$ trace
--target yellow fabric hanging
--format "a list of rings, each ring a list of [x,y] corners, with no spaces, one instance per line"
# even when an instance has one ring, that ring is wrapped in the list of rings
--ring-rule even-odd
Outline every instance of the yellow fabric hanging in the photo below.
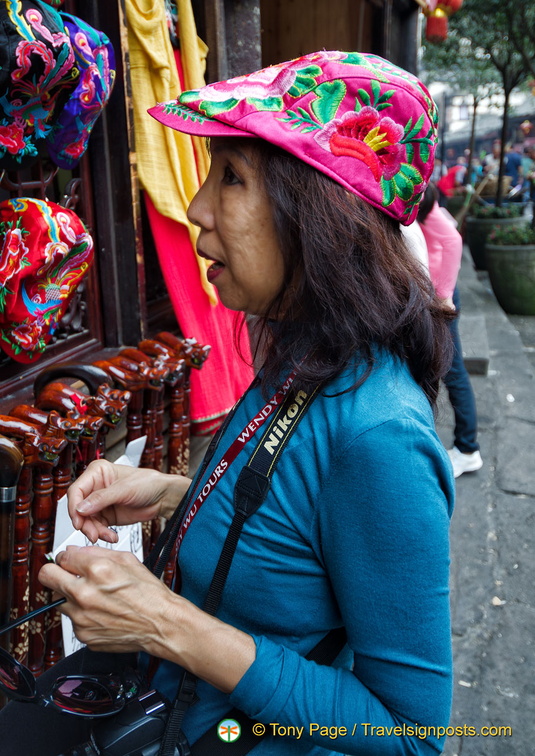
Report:
[[[163,0],[126,0],[126,13],[128,29],[129,58],[132,87],[137,165],[141,186],[149,194],[158,212],[187,226],[194,246],[198,235],[198,229],[187,221],[186,209],[199,187],[206,174],[208,159],[205,146],[197,144],[194,149],[191,137],[164,126],[148,115],[147,110],[156,103],[175,99],[181,90],[173,49],[169,37]],[[179,10],[185,20],[183,43],[188,50],[188,70],[192,76],[202,76],[202,62],[196,65],[192,62],[195,55],[199,56],[198,39],[195,30],[190,0],[182,0],[181,6],[190,6]],[[215,290],[206,277],[207,261],[197,256],[202,285],[213,304],[217,302]],[[205,152],[198,171],[195,154],[201,155]],[[186,39],[187,34],[194,34],[190,39]]]
[[[178,18],[178,31],[180,42],[180,52],[184,75],[184,90],[198,89],[205,85],[205,78],[206,58],[208,51],[207,46],[197,35],[191,0],[177,0]],[[204,138],[192,137],[200,180],[204,181],[208,173],[210,160]]]

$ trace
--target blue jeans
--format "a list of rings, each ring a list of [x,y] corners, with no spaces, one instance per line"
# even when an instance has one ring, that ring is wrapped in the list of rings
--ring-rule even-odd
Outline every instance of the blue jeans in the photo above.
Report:
[[[458,325],[458,318],[450,322],[449,326],[452,337],[454,349],[453,359],[451,367],[444,379],[450,402],[452,406],[455,420],[454,435],[454,445],[463,453],[472,453],[480,448],[477,442],[477,413],[475,399],[468,372],[464,364]],[[456,310],[460,313],[460,300],[459,293],[456,286],[453,296],[453,300]]]

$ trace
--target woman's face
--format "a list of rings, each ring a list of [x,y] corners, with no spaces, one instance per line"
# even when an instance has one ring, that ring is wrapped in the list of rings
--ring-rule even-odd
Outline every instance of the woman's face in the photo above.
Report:
[[[191,203],[188,212],[189,221],[201,228],[197,243],[197,252],[201,257],[214,261],[207,271],[208,280],[215,286],[224,305],[231,309],[258,315],[266,315],[270,303],[282,288],[284,276],[283,258],[276,235],[271,208],[261,179],[257,170],[254,147],[242,139],[213,138],[211,143],[212,159],[208,177]]]

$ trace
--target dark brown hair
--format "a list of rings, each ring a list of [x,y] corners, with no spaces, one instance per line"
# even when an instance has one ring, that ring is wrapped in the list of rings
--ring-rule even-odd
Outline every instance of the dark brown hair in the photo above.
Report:
[[[268,315],[257,322],[265,357],[261,381],[265,390],[277,383],[290,367],[297,370],[296,387],[309,388],[332,378],[346,367],[355,354],[360,354],[367,369],[356,387],[366,379],[374,364],[374,347],[383,348],[407,363],[414,377],[434,406],[438,392],[439,381],[449,367],[451,342],[447,325],[448,316],[437,299],[426,271],[405,245],[398,223],[304,162],[262,140],[247,140],[257,151],[259,168],[273,209],[275,224],[285,264],[284,286],[273,302]]]
[[[438,191],[436,187],[433,183],[429,183],[425,190],[424,194],[419,206],[417,218],[419,223],[425,223],[425,222],[435,203],[438,202]]]

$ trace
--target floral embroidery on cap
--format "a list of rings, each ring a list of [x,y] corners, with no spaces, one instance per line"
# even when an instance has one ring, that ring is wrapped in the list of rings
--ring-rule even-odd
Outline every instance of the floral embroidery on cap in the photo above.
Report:
[[[283,96],[288,95],[297,98],[312,90],[317,84],[317,78],[323,73],[320,64],[328,60],[338,60],[345,56],[341,53],[319,53],[298,58],[287,64],[270,66],[252,74],[235,77],[229,80],[208,85],[198,90],[182,93],[176,103],[183,104],[200,101],[198,108],[209,117],[228,112],[237,106],[240,102],[245,101],[259,111],[282,111],[284,106]]]
[[[437,109],[425,87],[414,75],[377,56],[364,53],[324,51],[182,94],[175,102],[160,104],[148,111],[164,124],[185,132],[202,136],[249,136],[267,140],[307,162],[368,202],[405,224],[411,223],[431,173],[437,137]]]
[[[337,156],[349,156],[363,161],[371,171],[376,181],[380,181],[383,174],[388,180],[398,171],[400,162],[405,155],[404,147],[400,143],[403,133],[403,128],[387,117],[381,118],[379,112],[373,108],[367,107],[358,113],[354,112],[348,112],[343,114],[342,118],[330,121],[323,130],[315,136],[317,143]]]
[[[404,127],[387,116],[382,116],[380,111],[393,106],[392,99],[396,94],[396,90],[381,91],[381,83],[374,79],[370,80],[370,92],[363,88],[358,89],[354,111],[345,111],[340,118],[335,117],[346,94],[346,83],[341,79],[321,84],[314,91],[316,98],[310,102],[311,113],[300,107],[297,112],[289,110],[279,119],[288,123],[290,128],[316,132],[313,137],[321,147],[336,156],[352,157],[363,162],[369,169],[373,177],[381,185],[383,206],[389,206],[398,196],[406,202],[413,200],[407,210],[409,214],[422,195],[414,190],[424,180],[420,171],[411,164],[417,147],[423,163],[429,160],[430,150],[435,140],[433,126],[420,135],[425,119],[423,113],[413,127],[412,116]]]

